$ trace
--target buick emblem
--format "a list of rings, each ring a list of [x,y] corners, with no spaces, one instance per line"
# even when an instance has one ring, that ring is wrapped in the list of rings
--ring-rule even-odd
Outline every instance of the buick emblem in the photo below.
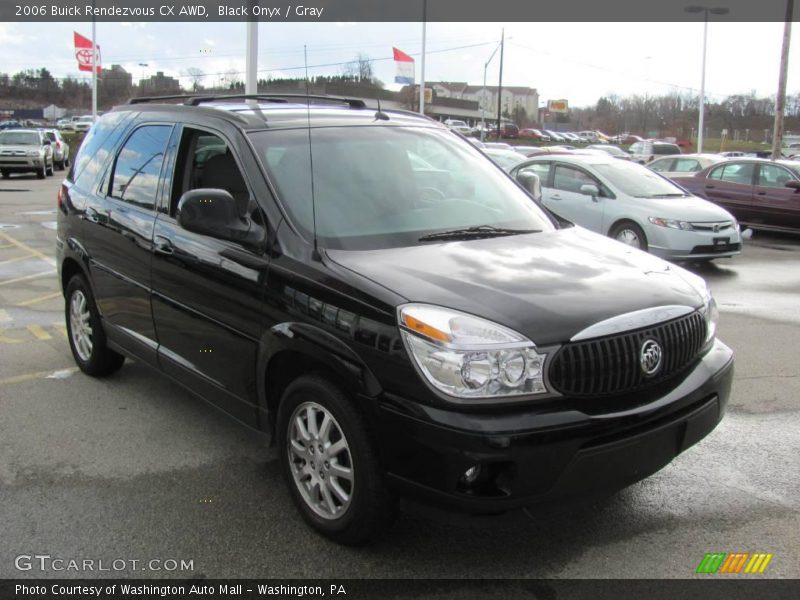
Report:
[[[646,339],[642,344],[640,351],[640,365],[645,376],[653,376],[660,370],[662,363],[662,349],[659,343],[653,339]]]

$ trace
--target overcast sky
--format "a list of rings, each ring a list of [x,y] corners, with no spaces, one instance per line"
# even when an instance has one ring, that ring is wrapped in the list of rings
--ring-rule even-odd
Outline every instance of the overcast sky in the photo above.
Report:
[[[428,23],[426,81],[466,81],[475,85],[483,82],[484,64],[495,48],[505,26],[504,84],[538,88],[541,100],[567,98],[572,106],[589,105],[604,95],[699,90],[702,46],[702,23]],[[262,23],[259,27],[259,77],[303,76],[303,44],[307,45],[310,75],[339,74],[342,64],[361,51],[374,60],[375,73],[391,89],[400,88],[393,83],[395,69],[390,52],[393,45],[417,58],[417,77],[421,47],[421,23]],[[206,72],[205,84],[215,83],[226,71],[244,72],[245,23],[97,23],[97,41],[101,48],[103,66],[120,63],[137,78],[160,71],[182,78],[182,84],[189,85],[185,70],[193,66]],[[773,94],[777,88],[778,68],[784,24],[712,22],[709,27],[706,91],[712,100],[736,93]],[[90,36],[90,23],[0,23],[0,71],[13,72],[27,68],[47,67],[55,77],[80,76],[73,54],[72,30]],[[795,40],[790,56],[788,93],[800,92],[800,41]],[[488,83],[497,84],[499,51],[488,68]]]

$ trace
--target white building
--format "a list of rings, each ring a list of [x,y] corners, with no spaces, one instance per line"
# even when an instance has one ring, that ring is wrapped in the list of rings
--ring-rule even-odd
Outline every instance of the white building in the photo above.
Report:
[[[497,116],[498,86],[481,86],[469,85],[464,82],[439,82],[425,84],[433,89],[436,95],[443,97],[470,100],[478,102],[480,109],[485,111],[487,117]],[[502,86],[502,112],[511,115],[516,107],[523,107],[530,121],[539,122],[539,94],[535,88],[516,86]]]

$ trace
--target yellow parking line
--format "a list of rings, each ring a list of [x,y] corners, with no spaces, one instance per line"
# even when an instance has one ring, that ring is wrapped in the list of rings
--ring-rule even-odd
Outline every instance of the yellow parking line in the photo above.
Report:
[[[5,334],[6,330],[0,328],[0,343],[7,344],[21,343],[22,340],[10,337]]]
[[[14,245],[12,244],[0,244],[0,250],[14,247]]]
[[[28,332],[29,331],[39,340],[47,340],[52,339],[52,336],[39,325],[35,324],[27,325]]]
[[[53,323],[53,328],[64,337],[66,338],[67,336],[67,332],[66,325],[63,323]]]
[[[16,304],[16,306],[21,307],[28,306],[44,301],[54,298],[62,296],[62,292],[59,291],[30,299]]]
[[[0,265],[3,265],[15,262],[29,258],[33,257],[36,255],[28,254],[26,255],[20,256],[0,261]]]
[[[37,379],[45,378],[55,372],[51,370],[49,371],[42,371],[18,375],[2,379],[0,379],[0,385],[5,385],[19,383]],[[78,370],[75,366],[71,368],[59,370],[66,372],[74,372]]]
[[[26,251],[33,255],[38,257],[47,262],[53,266],[56,264],[55,259],[32,247],[18,240],[4,232],[0,232],[0,239],[5,239],[8,243]]]
[[[43,272],[20,277],[13,279],[8,280],[0,281],[0,286],[6,285],[23,281],[37,278],[53,274],[56,270],[51,270]]]

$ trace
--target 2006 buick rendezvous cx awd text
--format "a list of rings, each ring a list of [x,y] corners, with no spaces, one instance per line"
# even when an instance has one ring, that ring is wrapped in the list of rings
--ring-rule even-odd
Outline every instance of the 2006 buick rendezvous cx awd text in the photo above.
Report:
[[[355,99],[282,97],[240,98],[194,98],[178,104],[140,100],[107,113],[93,126],[59,194],[58,256],[71,348],[81,370],[96,377],[116,371],[127,355],[152,366],[245,423],[273,435],[289,489],[302,516],[316,530],[344,544],[364,541],[387,521],[397,495],[409,495],[475,513],[499,511],[616,490],[652,474],[711,431],[721,419],[730,392],[733,352],[715,337],[717,308],[703,280],[673,265],[562,221],[538,205],[527,191],[456,134],[427,119],[400,111],[374,111]]]

